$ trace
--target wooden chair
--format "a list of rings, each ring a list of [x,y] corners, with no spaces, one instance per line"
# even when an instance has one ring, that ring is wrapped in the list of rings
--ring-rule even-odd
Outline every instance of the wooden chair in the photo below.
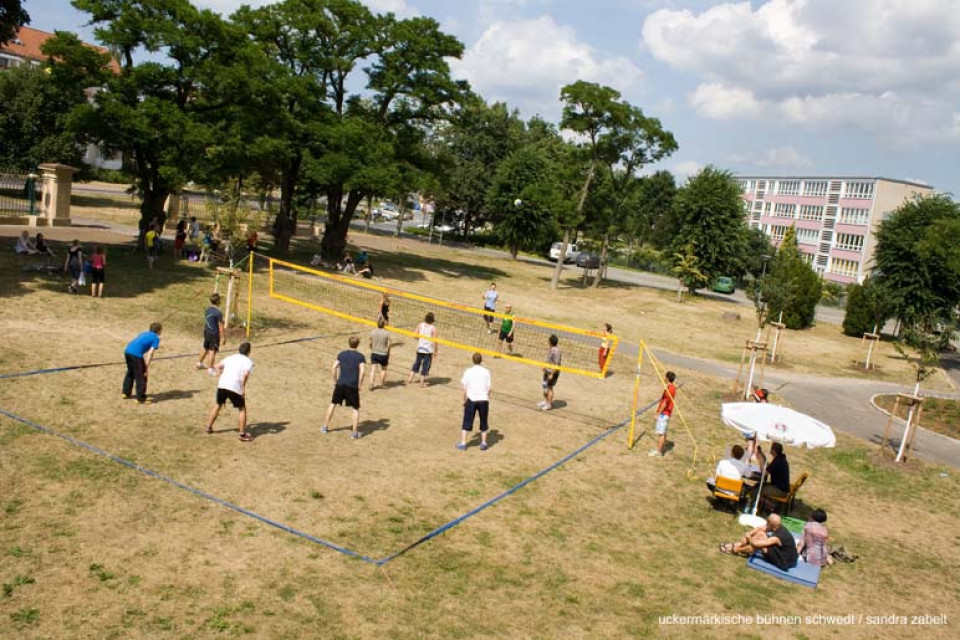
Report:
[[[739,506],[743,498],[743,489],[744,485],[742,479],[733,479],[722,476],[715,477],[715,486],[713,492],[714,498],[722,504],[727,504],[732,503],[734,510]]]
[[[786,496],[780,497],[769,495],[765,496],[766,499],[775,504],[781,504],[786,506],[785,515],[789,515],[794,505],[797,493],[809,476],[808,472],[803,472],[790,486],[790,491]]]

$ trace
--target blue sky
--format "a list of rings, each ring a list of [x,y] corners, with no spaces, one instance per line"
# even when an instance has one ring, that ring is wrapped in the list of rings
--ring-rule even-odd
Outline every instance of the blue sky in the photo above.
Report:
[[[455,72],[489,100],[503,100],[527,117],[538,113],[555,122],[559,116],[559,88],[580,78],[610,85],[676,134],[681,150],[660,165],[683,178],[708,163],[744,174],[863,175],[923,181],[960,198],[960,14],[955,0],[754,0],[750,2],[695,0],[367,0],[373,10],[434,17],[466,46],[465,57],[454,64]],[[82,15],[65,0],[26,0],[33,28],[74,30],[87,40],[94,38]],[[228,14],[242,3],[231,0],[203,0],[195,3]]]

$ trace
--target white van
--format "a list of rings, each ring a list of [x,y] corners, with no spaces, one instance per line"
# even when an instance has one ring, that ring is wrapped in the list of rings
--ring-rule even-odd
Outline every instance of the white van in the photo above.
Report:
[[[571,243],[567,245],[566,254],[563,261],[565,263],[574,263],[580,254],[577,243]],[[551,247],[549,254],[549,259],[556,262],[559,258],[562,245],[562,242],[555,242]]]

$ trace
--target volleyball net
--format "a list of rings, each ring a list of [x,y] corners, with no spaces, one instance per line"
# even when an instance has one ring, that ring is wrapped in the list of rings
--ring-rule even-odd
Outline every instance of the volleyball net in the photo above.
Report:
[[[384,295],[389,299],[389,311],[386,329],[396,334],[419,340],[417,328],[429,312],[433,314],[437,335],[432,341],[443,346],[505,359],[537,367],[547,367],[574,374],[603,379],[618,346],[618,337],[521,316],[516,316],[404,291],[359,277],[326,272],[267,257],[270,298],[369,327],[376,327]],[[562,356],[560,365],[548,364],[549,339],[553,334],[557,337]],[[501,324],[513,324],[512,343],[499,339]],[[609,351],[601,366],[599,351],[605,343]],[[491,317],[490,331],[484,316]]]

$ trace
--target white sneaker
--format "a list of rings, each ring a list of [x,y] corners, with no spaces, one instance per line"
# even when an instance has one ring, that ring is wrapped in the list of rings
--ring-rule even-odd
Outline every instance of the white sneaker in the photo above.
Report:
[[[548,404],[544,401],[539,401],[537,405],[538,408],[542,409]]]
[[[660,452],[656,449],[652,449],[648,454],[649,457],[659,457],[661,456]]]
[[[540,407],[542,411],[547,411],[551,409],[552,407],[553,406],[547,403],[542,403],[544,404]]]

